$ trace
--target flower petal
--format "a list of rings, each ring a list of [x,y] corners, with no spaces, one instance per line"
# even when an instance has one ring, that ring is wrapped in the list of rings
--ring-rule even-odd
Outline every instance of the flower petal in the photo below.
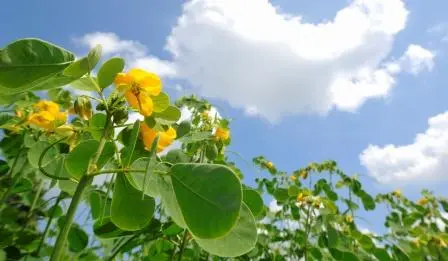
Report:
[[[55,114],[59,113],[59,106],[57,103],[50,101],[42,100],[35,104],[35,107],[40,111],[46,111],[54,115],[57,115]]]
[[[146,71],[142,69],[136,68],[132,68],[128,73],[128,74],[134,81],[139,82],[148,77],[151,77],[153,74]]]
[[[133,77],[131,75],[124,73],[118,73],[115,78],[114,82],[117,86],[122,85],[130,85],[132,83]]]
[[[145,77],[145,78],[138,82],[142,90],[150,94],[151,95],[156,96],[160,94],[162,88],[162,84],[161,80],[157,75],[150,73],[149,72],[149,76]]]
[[[128,91],[124,93],[126,100],[127,100],[129,105],[133,108],[135,109],[139,109],[139,102],[137,98],[131,91]]]
[[[153,102],[150,96],[147,94],[143,92],[142,91],[139,95],[138,99],[139,103],[139,109],[140,113],[144,116],[149,116],[152,114],[153,110]]]
[[[140,129],[140,130],[145,148],[149,150],[150,149],[155,138],[157,134],[157,132],[149,127],[144,123],[142,123]]]

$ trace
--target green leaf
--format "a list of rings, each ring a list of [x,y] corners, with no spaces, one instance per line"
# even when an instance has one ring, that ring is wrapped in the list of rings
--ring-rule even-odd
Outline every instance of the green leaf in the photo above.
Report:
[[[177,224],[173,223],[169,226],[169,227],[164,230],[163,229],[163,234],[167,236],[171,236],[176,235],[183,231],[183,228],[179,227]]]
[[[186,228],[186,224],[179,205],[175,195],[172,183],[171,177],[167,175],[157,176],[157,186],[159,189],[160,197],[167,214],[171,217],[176,224],[183,228]]]
[[[72,195],[75,193],[77,186],[78,183],[74,181],[70,180],[58,180],[58,187],[63,191],[71,195]]]
[[[99,141],[103,134],[104,130],[103,130],[105,126],[106,122],[106,115],[101,113],[95,113],[89,121],[89,130],[91,134],[94,139]]]
[[[297,196],[300,192],[300,188],[296,185],[291,185],[288,189],[288,195],[289,197],[293,197]]]
[[[87,247],[88,243],[88,237],[87,233],[77,226],[72,226],[69,231],[68,238],[69,250],[73,252],[78,253],[85,249]]]
[[[132,234],[134,232],[129,231],[125,231],[121,230],[111,221],[110,217],[106,217],[102,220],[98,220],[94,223],[93,230],[94,234],[98,237],[104,239],[115,238],[124,236]]]
[[[94,81],[95,81],[95,78],[93,77],[84,77],[72,82],[72,83],[69,85],[75,89],[86,91],[99,91],[98,87],[97,86]]]
[[[163,112],[169,107],[170,101],[169,97],[166,93],[162,92],[159,95],[155,96],[151,96],[153,103],[154,107],[153,108],[154,112],[158,113],[162,113]]]
[[[0,50],[0,92],[3,95],[14,94],[34,89],[38,87],[48,88],[58,87],[57,84],[60,80],[60,78],[68,79],[59,75],[66,67],[70,65],[75,58],[72,53],[60,47],[44,41],[37,39],[28,38],[19,40],[9,44],[4,48]],[[57,77],[58,81],[54,81]]]
[[[180,138],[184,136],[190,132],[191,130],[191,123],[188,121],[182,121],[179,125],[176,130],[177,138]]]
[[[238,178],[234,172],[229,168],[223,165],[205,164],[180,163],[175,165],[171,168],[172,174],[172,182],[177,201],[179,205],[186,224],[193,235],[197,237],[207,239],[221,237],[228,233],[236,223],[242,203],[242,189]]]
[[[211,137],[211,133],[209,132],[195,132],[195,133],[188,135],[185,136],[177,140],[185,144],[198,142],[210,139]]]
[[[98,62],[101,56],[102,51],[102,47],[100,45],[96,45],[92,50],[91,49],[87,56],[80,59],[74,62],[64,69],[63,74],[66,76],[72,77],[79,78],[92,71]]]
[[[159,189],[157,185],[157,175],[160,175],[160,173],[153,173],[156,172],[168,172],[170,169],[163,164],[153,159],[149,167],[148,173],[140,172],[129,172],[127,177],[131,185],[136,189],[140,191],[144,191],[145,194],[154,197],[159,197]],[[142,170],[146,169],[149,158],[139,158],[131,164],[130,169],[135,169]],[[145,175],[147,175],[145,189],[143,188],[145,179]]]
[[[263,200],[258,192],[252,189],[243,189],[243,199],[244,203],[248,206],[252,213],[255,217],[261,214],[263,210],[264,207]]]
[[[110,216],[111,199],[107,197],[105,192],[99,190],[95,190],[90,193],[90,195],[89,202],[90,200],[91,213],[94,220],[100,218],[103,213],[103,210],[105,210],[104,217],[106,217]]]
[[[143,229],[147,225],[148,225],[154,213],[155,203],[154,199],[146,195],[145,194],[143,200],[141,192],[132,187],[124,176],[124,174],[118,174],[116,179],[111,208],[111,219],[114,224],[121,229],[127,231],[134,231]]]
[[[373,254],[378,260],[383,261],[383,260],[385,261],[392,260],[386,249],[382,248],[376,248],[373,250]]]
[[[288,189],[281,188],[277,188],[279,189],[275,190],[274,195],[275,199],[279,202],[283,202],[287,200],[289,198]]]
[[[126,154],[124,158],[122,160],[124,164],[124,167],[127,168],[132,162],[132,157],[136,144],[138,140],[140,127],[140,122],[138,119],[134,124],[130,136],[129,141],[126,145],[128,148],[130,152],[131,153]]]
[[[167,124],[165,125],[171,124],[176,122],[180,119],[181,113],[179,109],[177,107],[173,106],[168,106],[164,111],[160,112],[156,112],[154,111],[152,115],[155,119],[156,117],[156,121],[161,124]]]
[[[309,250],[312,256],[317,260],[322,260],[322,254],[320,250],[318,249],[320,248],[313,247],[311,248],[309,249],[311,250]]]
[[[40,141],[35,143],[33,147],[32,146],[28,152],[28,160],[29,162],[34,168],[38,168],[39,159],[46,148],[47,148],[51,145],[47,142],[43,141]],[[47,165],[58,157],[59,157],[59,153],[55,147],[51,147],[46,153],[42,160],[42,166],[46,166]]]
[[[328,247],[331,248],[336,248],[338,245],[339,238],[338,237],[338,233],[333,227],[329,226],[327,228],[328,243]]]
[[[99,146],[99,142],[95,140],[88,140],[81,143],[72,150],[67,157],[65,161],[65,167],[68,173],[74,178],[78,180],[87,172],[90,161],[96,152]],[[115,152],[113,143],[109,142],[106,143],[97,163],[97,170],[100,170],[113,156]]]
[[[106,61],[101,67],[98,72],[97,78],[98,80],[98,84],[101,89],[103,89],[112,84],[117,74],[123,71],[125,65],[125,61],[121,58],[115,57]]]
[[[180,149],[172,149],[174,150],[170,150],[165,157],[165,160],[173,164],[180,163],[185,163],[190,162],[190,157],[186,154]]]
[[[12,193],[20,193],[30,191],[32,190],[33,184],[30,180],[26,178],[22,178],[14,187],[12,191]]]
[[[254,218],[248,206],[244,202],[241,206],[241,210],[236,225],[227,234],[222,237],[214,239],[203,239],[195,237],[196,242],[205,250],[211,254],[223,257],[234,257],[242,255],[249,252],[254,248],[257,241],[257,231]]]
[[[374,210],[376,206],[374,199],[367,193],[365,191],[361,191],[360,196],[361,194],[361,199],[365,210]]]

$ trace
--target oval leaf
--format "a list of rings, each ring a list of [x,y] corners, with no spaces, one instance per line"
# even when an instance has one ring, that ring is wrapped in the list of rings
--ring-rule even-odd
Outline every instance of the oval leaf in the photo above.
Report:
[[[147,225],[148,225],[154,213],[155,203],[154,199],[146,195],[145,194],[142,200],[142,193],[131,186],[124,176],[124,174],[118,174],[112,199],[111,212],[111,219],[114,224],[121,229],[127,231],[134,231],[142,229]]]
[[[116,57],[115,57],[106,61],[101,67],[98,72],[97,78],[98,80],[98,84],[101,89],[103,89],[112,84],[117,74],[123,71],[125,64],[124,60],[120,58]]]
[[[37,87],[46,85],[51,81],[53,85],[48,85],[47,88],[53,88],[58,82],[52,82],[52,80],[74,61],[75,57],[72,53],[56,45],[37,39],[30,38],[19,40],[9,44],[4,48],[0,50],[0,91],[2,95],[18,93],[33,89]],[[63,85],[68,84],[65,81]],[[67,78],[60,76],[62,78]]]
[[[157,185],[159,189],[160,197],[167,214],[171,217],[176,224],[183,228],[186,228],[186,224],[179,205],[175,195],[171,179],[169,176],[157,176]]]
[[[244,203],[248,206],[254,216],[257,216],[261,214],[264,206],[263,201],[259,193],[256,191],[252,189],[244,189],[243,192],[243,199]]]
[[[171,168],[172,174],[172,182],[177,201],[179,205],[186,224],[189,229],[196,237],[205,239],[221,237],[228,233],[234,226],[238,218],[241,206],[242,196],[242,190],[240,182],[235,173],[229,168],[223,165],[205,164],[180,163],[175,165]]]
[[[196,242],[205,250],[211,254],[223,257],[234,257],[242,255],[250,251],[254,248],[257,241],[257,230],[254,218],[250,211],[248,206],[243,203],[241,209],[239,217],[237,223],[231,231],[226,235],[222,237],[214,239],[205,239],[195,238]]]
[[[154,105],[153,110],[158,113],[165,111],[169,106],[170,100],[169,101],[169,97],[166,93],[162,92],[159,95],[151,97]]]
[[[130,172],[127,176],[128,180],[134,188],[140,191],[144,191],[144,193],[152,197],[156,197],[159,196],[159,189],[157,183],[157,175],[159,174],[154,173],[155,171],[160,172],[167,172],[168,168],[165,165],[154,160],[152,160],[147,173],[143,172]],[[129,169],[144,170],[146,168],[149,158],[140,158],[133,162]],[[145,175],[147,175],[146,179],[145,190],[144,187],[145,179]]]
[[[74,178],[79,180],[83,175],[87,173],[88,167],[91,159],[96,152],[99,146],[99,142],[95,140],[88,140],[81,143],[73,149],[67,157],[65,161],[65,167],[68,173]],[[115,152],[113,144],[109,142],[105,145],[102,153],[97,163],[97,169],[100,170],[113,156]]]
[[[66,76],[74,77],[78,78],[83,76],[93,70],[94,66],[95,67],[99,60],[101,56],[102,51],[102,47],[100,45],[96,45],[92,50],[91,49],[87,56],[80,59],[74,62],[64,69],[63,74]]]

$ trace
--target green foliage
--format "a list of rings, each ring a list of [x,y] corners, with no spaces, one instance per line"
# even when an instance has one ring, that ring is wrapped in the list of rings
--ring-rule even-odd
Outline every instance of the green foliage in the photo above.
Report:
[[[0,260],[153,260],[249,260],[448,260],[447,212],[448,200],[422,190],[422,198],[413,203],[398,191],[374,196],[366,190],[356,176],[347,175],[334,161],[314,162],[292,171],[283,171],[262,155],[251,161],[262,170],[269,173],[268,178],[256,178],[257,188],[253,189],[243,184],[243,172],[227,156],[227,148],[231,143],[231,120],[211,115],[212,104],[195,96],[182,97],[172,104],[166,92],[151,97],[154,106],[151,116],[145,117],[145,127],[141,121],[127,123],[129,111],[140,109],[131,108],[121,89],[104,90],[113,84],[116,76],[123,71],[125,62],[120,58],[112,58],[99,65],[101,54],[101,46],[93,48],[86,56],[76,60],[73,54],[53,44],[37,39],[21,39],[0,49],[0,104],[5,110],[0,116],[1,139],[0,180]],[[380,235],[363,232],[358,225],[366,211],[374,211],[379,206],[386,206],[390,211],[385,220],[386,232]],[[139,80],[127,74],[131,79],[129,86],[121,86],[134,95],[143,90]],[[41,98],[32,92],[46,89],[50,100],[37,105]],[[280,207],[273,212],[262,203],[273,198]],[[178,122],[184,109],[191,111],[191,119]],[[89,91],[89,95],[78,95],[73,89]],[[91,75],[94,68],[99,68],[96,78]],[[48,198],[57,188],[61,194]],[[166,131],[171,127],[176,131],[176,136]],[[225,135],[215,133],[218,126]]]

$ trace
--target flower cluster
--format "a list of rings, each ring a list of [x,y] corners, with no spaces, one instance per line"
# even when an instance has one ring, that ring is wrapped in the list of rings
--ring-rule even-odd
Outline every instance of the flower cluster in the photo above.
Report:
[[[53,130],[57,127],[63,124],[67,121],[67,112],[61,112],[58,104],[51,101],[42,100],[37,103],[34,106],[35,111],[28,117],[28,123],[39,127],[48,130]]]

